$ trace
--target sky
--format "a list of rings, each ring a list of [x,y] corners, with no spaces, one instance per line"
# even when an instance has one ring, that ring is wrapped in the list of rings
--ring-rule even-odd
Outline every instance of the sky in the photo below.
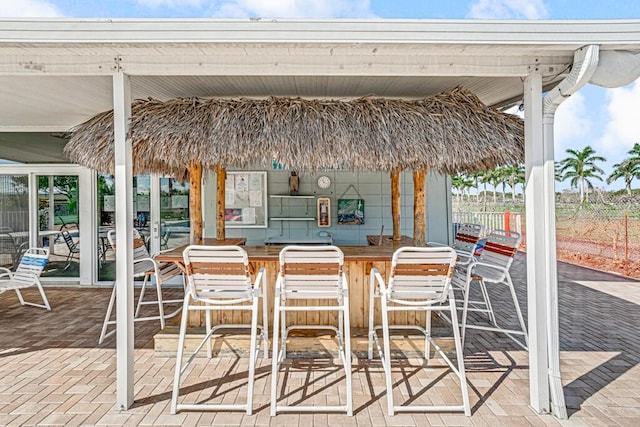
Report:
[[[559,20],[582,19],[640,19],[640,0],[381,0],[0,0],[0,17],[132,18],[376,18],[439,19],[542,19]],[[555,160],[564,160],[568,148],[581,149],[588,145],[608,160],[600,165],[607,175],[611,173],[613,165],[622,161],[635,142],[640,142],[640,80],[625,87],[610,90],[588,85],[563,103],[557,111],[555,126]],[[611,189],[624,188],[620,180],[607,187]],[[594,180],[594,185],[601,187],[607,185]],[[565,184],[557,184],[559,189],[566,188]],[[640,184],[637,180],[632,186],[637,188]]]

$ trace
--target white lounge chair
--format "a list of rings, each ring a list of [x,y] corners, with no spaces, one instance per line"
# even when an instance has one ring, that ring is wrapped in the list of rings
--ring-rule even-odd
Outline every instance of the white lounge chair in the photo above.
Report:
[[[39,278],[48,260],[49,252],[48,248],[29,248],[22,257],[14,273],[6,268],[0,266],[0,293],[10,290],[15,290],[22,305],[27,305],[52,310],[40,282]],[[25,301],[20,291],[31,286],[36,286],[43,300],[43,304],[39,304]]]

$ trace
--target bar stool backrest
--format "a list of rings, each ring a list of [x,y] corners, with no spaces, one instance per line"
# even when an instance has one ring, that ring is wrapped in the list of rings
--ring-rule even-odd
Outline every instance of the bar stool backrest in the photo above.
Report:
[[[409,304],[440,303],[446,301],[448,295],[456,259],[456,252],[450,247],[404,247],[395,251],[393,255],[389,283],[390,300],[402,301]]]
[[[151,261],[151,257],[143,239],[137,230],[134,227],[133,232],[133,245],[134,277],[139,277],[154,270],[154,266]],[[116,231],[114,229],[107,231],[107,238],[111,247],[115,253],[116,249]],[[145,259],[149,259],[149,262],[137,262]]]
[[[285,298],[304,299],[333,298],[342,299],[344,255],[338,247],[329,245],[325,246],[300,246],[292,245],[282,249],[279,257],[281,286]]]
[[[521,241],[521,235],[517,232],[506,230],[493,230],[488,237],[485,245],[480,255],[476,260],[480,263],[485,263],[494,265],[502,268],[503,270],[490,269],[479,265],[474,269],[474,273],[480,275],[486,280],[497,282],[503,281],[511,265],[516,254]]]
[[[484,226],[477,224],[473,224],[465,223],[460,225],[456,233],[452,247],[453,249],[463,251],[472,254],[474,254]]]
[[[223,303],[234,303],[251,300],[253,291],[249,267],[248,256],[245,250],[237,246],[221,246],[189,245],[183,252],[189,292],[194,300],[216,304]]]

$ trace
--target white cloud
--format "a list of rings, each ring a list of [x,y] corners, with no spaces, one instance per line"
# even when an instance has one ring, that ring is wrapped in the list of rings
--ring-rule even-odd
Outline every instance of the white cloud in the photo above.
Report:
[[[576,148],[580,149],[589,144],[588,141],[592,132],[592,122],[587,105],[587,101],[583,94],[579,92],[570,97],[559,106],[554,119],[554,154],[557,161],[566,157],[566,149],[571,148]],[[507,113],[514,114],[524,119],[524,111],[520,111],[519,106],[515,106],[504,111]]]
[[[360,17],[373,17],[369,0],[230,0],[136,0],[139,5],[155,8],[164,7],[174,9],[188,7],[206,10],[206,14],[217,17],[224,18],[258,17],[265,18],[299,18],[303,17],[314,18],[345,17],[355,18]]]
[[[543,0],[476,0],[470,7],[467,17],[477,19],[543,19],[548,17],[547,9]]]
[[[44,0],[17,0],[13,1],[7,0],[0,1],[0,17],[19,17],[23,18],[38,17],[62,17],[63,15],[57,8],[57,7],[48,1]]]
[[[137,3],[143,6],[146,6],[154,8],[168,7],[169,8],[176,9],[184,7],[200,7],[206,0],[137,0]]]
[[[602,152],[604,156],[616,163],[624,158],[635,142],[640,142],[640,121],[638,118],[638,106],[640,103],[640,83],[638,81],[630,85],[622,88],[610,89],[606,91],[606,95],[607,105],[605,110],[606,114],[604,121],[606,124],[601,138],[597,141],[596,145],[598,151]]]
[[[226,0],[212,10],[215,17],[253,17],[276,18],[298,18],[302,17],[317,18],[344,17],[354,18],[363,17],[374,17],[370,7],[370,0],[272,0],[268,1],[260,0]]]
[[[554,134],[555,156],[556,160],[561,160],[567,156],[566,151],[569,148],[581,149],[588,144],[592,134],[592,122],[589,113],[586,100],[583,94],[579,92],[571,96],[558,107],[554,121]]]

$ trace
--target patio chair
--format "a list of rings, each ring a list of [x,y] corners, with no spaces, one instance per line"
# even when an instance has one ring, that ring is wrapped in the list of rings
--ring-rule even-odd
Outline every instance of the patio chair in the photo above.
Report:
[[[275,416],[278,412],[346,412],[348,416],[353,416],[349,299],[347,280],[343,269],[344,263],[344,256],[341,250],[334,246],[296,246],[292,245],[282,249],[279,255],[280,267],[275,289],[274,310],[271,398],[271,415]],[[280,365],[286,357],[286,343],[289,332],[295,329],[330,330],[336,333],[340,357],[343,363],[346,377],[346,404],[331,406],[293,406],[279,405],[277,388]],[[320,325],[298,325],[286,326],[287,312],[306,312],[308,311],[336,311],[338,315],[338,326]],[[335,302],[332,306],[328,304],[327,300]],[[313,301],[323,305],[310,305]],[[289,305],[290,300],[293,304]]]
[[[470,416],[470,408],[463,356],[463,351],[457,319],[455,302],[451,285],[451,279],[456,259],[456,252],[450,247],[427,248],[423,247],[404,247],[394,251],[388,285],[377,269],[373,267],[370,273],[370,294],[368,347],[369,359],[373,357],[372,347],[374,340],[383,365],[386,381],[388,414],[392,416],[397,412],[464,411],[465,415]],[[430,356],[430,345],[434,348],[457,376],[461,387],[462,405],[438,406],[394,405],[391,365],[390,334],[391,329],[417,330],[425,336],[424,358],[428,360]],[[452,321],[457,367],[431,336],[431,311],[448,311]],[[426,327],[416,325],[389,325],[389,312],[426,311]],[[376,295],[380,296],[382,325],[374,326],[374,304]],[[381,348],[376,329],[383,329],[383,348]]]
[[[10,264],[8,261],[5,265],[9,265],[13,268],[16,267],[20,258],[20,252],[19,248],[10,233],[12,228],[6,227],[0,227],[0,256],[5,256],[6,261],[10,260]]]
[[[166,320],[175,316],[180,312],[181,307],[170,313],[165,313],[165,305],[181,303],[182,299],[164,300],[162,294],[162,287],[166,282],[183,273],[175,263],[158,263],[151,257],[143,240],[138,231],[134,229],[133,265],[134,269],[133,275],[134,279],[143,279],[134,316],[134,322],[159,320],[161,329],[164,329]],[[107,332],[109,325],[116,325],[116,319],[111,319],[116,297],[116,286],[114,285],[99,339],[99,345],[109,336],[115,333],[115,329]],[[156,299],[144,301],[145,289],[153,276],[155,279]],[[141,310],[144,305],[158,305],[158,315],[140,317]],[[115,230],[108,230],[107,239],[114,253],[116,249]]]
[[[504,333],[517,344],[526,350],[528,346],[527,331],[509,271],[521,241],[520,233],[506,230],[494,230],[489,235],[483,250],[477,260],[470,263],[465,270],[457,270],[453,278],[458,284],[463,283],[464,289],[464,295],[461,324],[462,330],[462,340],[464,344],[466,329],[477,329]],[[513,302],[520,329],[516,330],[503,327],[498,323],[486,284],[496,288],[500,285],[507,288]],[[479,323],[469,324],[469,312],[486,313],[491,326]],[[482,301],[476,301],[470,300],[471,289],[473,284],[478,284],[482,297]],[[515,338],[522,335],[522,340]]]
[[[70,266],[73,259],[78,257],[80,252],[80,248],[78,243],[76,243],[70,233],[67,229],[61,229],[60,234],[63,238],[66,245],[67,245],[68,251],[67,257],[65,261],[66,262],[65,266],[62,270],[67,270]]]
[[[173,386],[171,406],[171,413],[174,414],[181,410],[242,410],[251,416],[253,408],[253,393],[255,373],[255,366],[261,344],[263,344],[263,357],[268,358],[268,326],[267,322],[268,310],[266,296],[264,268],[260,268],[252,285],[247,252],[237,246],[213,246],[191,245],[183,251],[187,280],[187,289],[184,300]],[[207,344],[207,357],[212,358],[211,336],[220,329],[230,329],[250,328],[251,338],[249,356],[248,383],[246,404],[178,404],[181,377],[200,350]],[[204,311],[206,316],[206,335],[186,362],[182,367],[189,311]],[[211,325],[211,311],[221,311],[228,313],[233,310],[251,311],[251,324],[225,324]],[[262,325],[258,325],[259,303],[262,298]]]
[[[479,240],[483,230],[483,226],[479,224],[463,223],[458,227],[451,247],[456,251],[457,257],[456,266],[465,266],[474,260],[474,254],[477,248]],[[427,246],[435,247],[436,246],[448,246],[437,242],[427,242]]]
[[[48,248],[29,248],[22,257],[14,273],[7,269],[0,266],[0,293],[10,290],[15,290],[20,301],[21,305],[28,305],[45,309],[50,311],[51,308],[39,279],[40,276],[48,260],[49,252]],[[31,302],[25,301],[20,291],[31,286],[36,286],[42,298],[43,304],[39,304]]]
[[[456,251],[456,270],[466,271],[466,267],[475,260],[474,255],[484,228],[481,224],[461,223],[457,228],[453,243],[451,247]],[[461,296],[456,302],[458,305],[458,311],[462,310],[461,300],[463,299],[463,295],[465,284],[463,281],[456,281],[455,278],[452,282],[454,293],[458,292]],[[427,246],[434,247],[447,246],[437,242],[427,242]],[[451,324],[451,320],[446,313],[441,312],[439,316]]]

